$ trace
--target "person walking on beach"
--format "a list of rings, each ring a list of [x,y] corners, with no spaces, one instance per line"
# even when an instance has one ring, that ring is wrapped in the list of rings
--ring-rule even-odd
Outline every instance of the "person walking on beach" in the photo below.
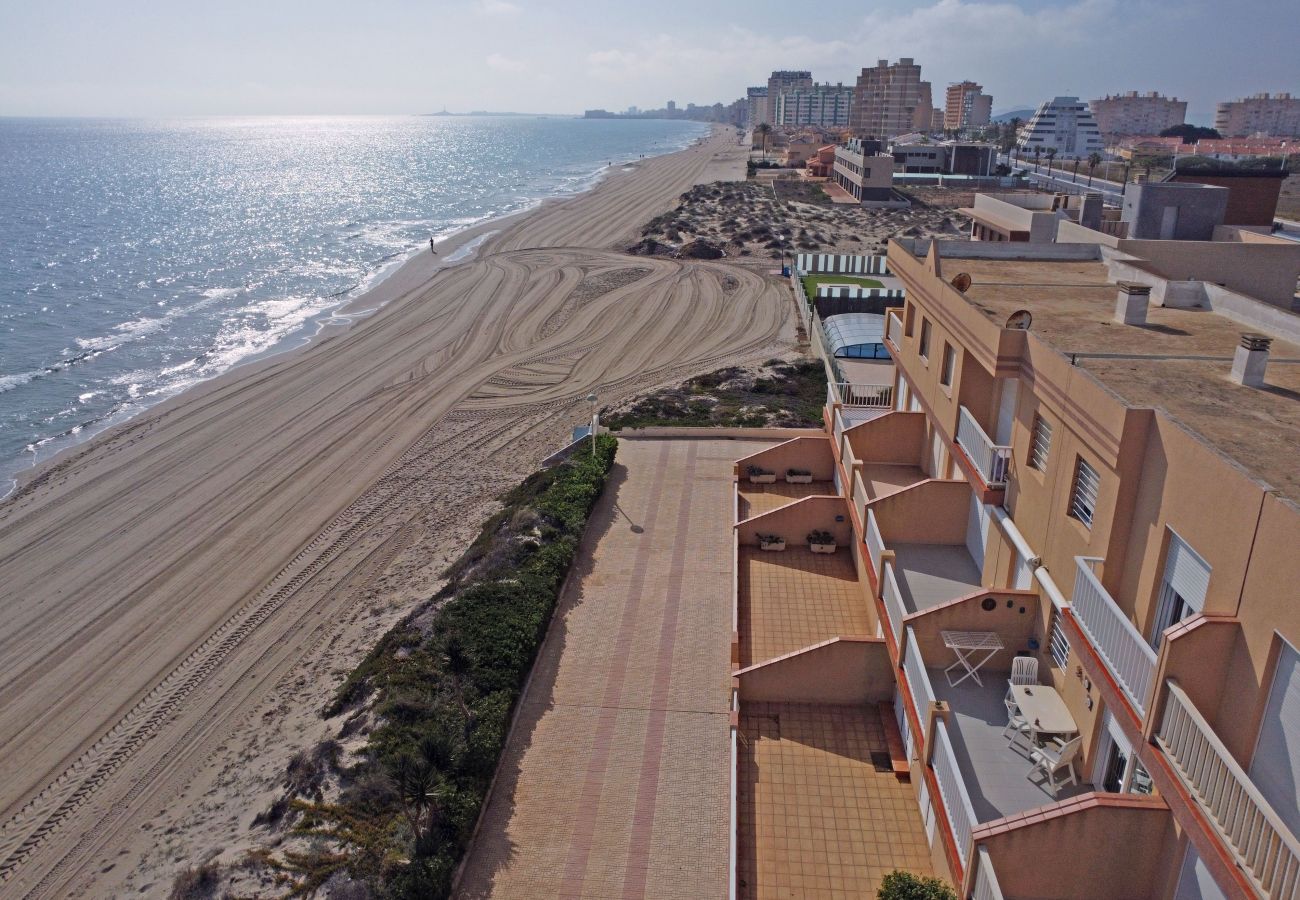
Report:
[[[432,235],[430,238],[430,245],[431,253],[436,256],[435,241]]]

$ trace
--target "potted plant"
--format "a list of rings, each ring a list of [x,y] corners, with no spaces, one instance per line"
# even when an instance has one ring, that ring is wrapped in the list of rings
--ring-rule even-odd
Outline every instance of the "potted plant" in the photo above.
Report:
[[[786,482],[792,484],[810,484],[812,481],[812,474],[810,471],[791,468],[786,472]]]
[[[770,472],[755,465],[750,465],[747,469],[748,476],[751,483],[760,484],[770,484],[775,483],[776,477],[775,472]]]
[[[775,552],[785,551],[786,545],[785,539],[781,536],[773,534],[758,534],[757,538],[759,542],[760,549],[764,551]]]
[[[827,531],[815,530],[808,534],[807,539],[809,545],[809,549],[814,553],[830,554],[835,552],[836,544],[833,534]]]

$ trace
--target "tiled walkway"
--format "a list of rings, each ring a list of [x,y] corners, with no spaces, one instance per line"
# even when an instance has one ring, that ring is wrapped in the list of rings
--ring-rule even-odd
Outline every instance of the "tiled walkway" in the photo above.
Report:
[[[729,843],[729,664],[731,576],[732,462],[738,455],[756,450],[732,441],[622,441],[613,479],[594,512],[577,566],[538,661],[459,892],[462,898],[721,898],[727,894]]]
[[[774,510],[804,497],[813,496],[833,496],[837,494],[834,483],[829,481],[815,482],[807,484],[791,484],[781,481],[768,485],[747,483],[742,481],[740,485],[739,508],[739,519],[744,520]]]
[[[738,896],[747,900],[824,900],[875,897],[883,876],[895,868],[931,875],[928,845],[911,787],[899,781],[890,770],[883,728],[877,711],[871,707],[762,703],[747,703],[742,711],[738,795]],[[871,753],[883,753],[883,771],[872,762]]]
[[[872,634],[867,615],[867,595],[858,582],[848,548],[841,548],[832,554],[814,554],[805,546],[789,546],[784,552],[766,552],[750,547],[741,547],[739,561],[739,623],[742,667],[768,660],[837,636],[868,636]]]

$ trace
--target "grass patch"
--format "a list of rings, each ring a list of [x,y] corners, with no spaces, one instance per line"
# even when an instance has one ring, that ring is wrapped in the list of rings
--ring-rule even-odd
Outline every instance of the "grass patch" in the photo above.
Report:
[[[806,275],[801,278],[806,296],[810,301],[815,299],[817,287],[821,285],[850,285],[865,288],[884,288],[883,283],[876,279],[858,276],[829,274]]]
[[[369,735],[362,762],[346,773],[346,788],[336,803],[293,801],[297,835],[315,838],[306,852],[285,851],[277,867],[291,882],[291,894],[306,895],[338,877],[366,884],[376,897],[447,897],[453,873],[466,849],[504,745],[512,710],[534,661],[591,510],[601,492],[615,456],[617,440],[601,436],[596,455],[580,452],[558,467],[536,473],[503,497],[504,508],[485,524],[477,540],[448,573],[448,586],[392,628],[343,684],[325,711],[327,717],[343,714],[369,698],[380,724]],[[296,762],[302,778],[314,786],[317,770],[331,764],[335,745]]]
[[[675,387],[640,397],[602,416],[602,423],[615,431],[627,428],[667,427],[817,427],[821,425],[827,385],[824,365],[817,360],[803,360],[791,363],[771,359],[756,371],[730,367],[693,378]]]

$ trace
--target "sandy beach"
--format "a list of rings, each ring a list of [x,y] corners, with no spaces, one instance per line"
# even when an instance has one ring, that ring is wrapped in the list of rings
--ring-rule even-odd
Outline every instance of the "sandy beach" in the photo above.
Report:
[[[499,491],[536,467],[589,414],[585,397],[594,391],[605,405],[715,367],[749,364],[789,352],[794,342],[794,308],[784,284],[749,267],[625,255],[639,228],[696,183],[744,177],[744,153],[728,130],[694,147],[615,171],[592,191],[465,233],[433,254],[417,255],[354,306],[372,312],[347,328],[332,328],[305,348],[244,367],[174,399],[31,472],[0,513],[0,868],[0,895],[41,897],[166,896],[180,866],[247,846],[251,819],[275,794],[290,756],[326,733],[318,711],[344,675],[411,602],[435,591],[442,569],[471,539]],[[468,261],[448,266],[447,255],[490,232]]]

